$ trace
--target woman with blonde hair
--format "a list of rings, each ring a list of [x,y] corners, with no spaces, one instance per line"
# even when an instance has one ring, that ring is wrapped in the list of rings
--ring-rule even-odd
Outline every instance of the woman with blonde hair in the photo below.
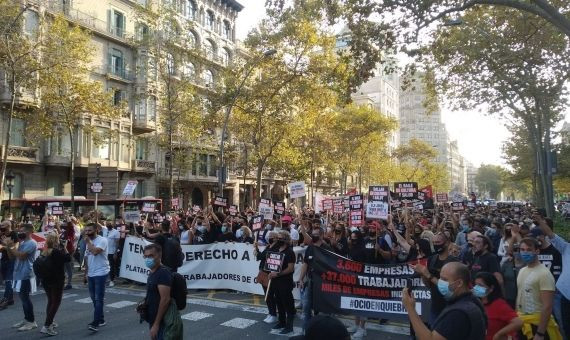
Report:
[[[237,239],[238,242],[243,243],[247,243],[252,244],[254,241],[252,235],[251,229],[250,228],[246,226],[243,226],[240,228],[241,232],[241,236],[238,238]]]
[[[66,263],[72,260],[65,246],[60,243],[59,235],[55,232],[51,232],[46,235],[46,246],[41,255],[46,258],[44,264],[47,275],[41,276],[42,285],[46,293],[47,298],[46,315],[46,319],[44,325],[40,332],[54,337],[59,333],[54,330],[58,326],[54,321],[55,316],[61,303],[63,292],[65,279],[64,268]]]

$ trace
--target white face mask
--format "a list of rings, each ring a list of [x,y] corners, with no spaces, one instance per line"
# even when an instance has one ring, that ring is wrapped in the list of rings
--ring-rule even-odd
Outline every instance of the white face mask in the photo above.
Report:
[[[239,228],[236,232],[236,238],[241,238],[243,234],[243,231],[240,229]]]

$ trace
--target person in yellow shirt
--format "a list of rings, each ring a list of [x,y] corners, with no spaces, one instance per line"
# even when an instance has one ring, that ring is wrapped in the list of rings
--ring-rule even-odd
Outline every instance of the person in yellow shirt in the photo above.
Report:
[[[545,340],[556,340],[561,338],[558,328],[553,318],[551,318],[554,294],[555,290],[555,280],[549,269],[539,262],[538,257],[540,248],[536,239],[532,238],[525,238],[520,241],[520,256],[525,265],[520,271],[517,278],[517,292],[516,308],[519,315],[523,322],[523,326],[521,339]]]

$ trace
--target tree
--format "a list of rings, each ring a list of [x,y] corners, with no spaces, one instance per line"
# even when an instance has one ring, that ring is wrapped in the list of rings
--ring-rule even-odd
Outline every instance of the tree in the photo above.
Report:
[[[108,139],[108,133],[101,134],[89,120],[90,116],[105,120],[118,119],[126,113],[123,105],[113,106],[112,99],[112,94],[104,90],[100,82],[92,81],[88,79],[90,73],[89,64],[91,57],[90,35],[76,25],[68,22],[61,14],[48,24],[48,34],[51,38],[45,42],[42,52],[43,60],[56,60],[65,61],[52,66],[48,69],[39,69],[39,86],[41,95],[40,108],[35,112],[31,113],[27,120],[35,122],[30,126],[30,132],[38,138],[48,138],[67,134],[71,144],[70,158],[71,206],[73,213],[75,209],[74,198],[75,190],[75,162],[77,151],[76,134],[80,129],[94,137],[95,141],[99,139]]]
[[[536,167],[540,175],[539,182],[543,193],[537,202],[539,206],[545,207],[549,216],[553,215],[553,203],[552,180],[547,164],[547,151],[551,149],[552,127],[561,119],[561,113],[567,105],[565,85],[570,76],[570,49],[568,49],[567,37],[555,30],[552,26],[542,24],[534,17],[525,13],[501,8],[479,8],[466,12],[464,18],[465,25],[436,33],[434,43],[430,48],[435,66],[438,71],[435,80],[439,93],[451,99],[455,108],[470,109],[485,107],[488,111],[508,118],[516,124],[522,124],[528,132],[528,143],[532,149],[532,154],[538,155]]]
[[[491,199],[496,199],[501,192],[504,186],[503,178],[504,176],[504,169],[499,166],[493,165],[488,165],[482,164],[479,168],[475,177],[475,183],[481,192],[482,189],[483,192],[489,195]]]

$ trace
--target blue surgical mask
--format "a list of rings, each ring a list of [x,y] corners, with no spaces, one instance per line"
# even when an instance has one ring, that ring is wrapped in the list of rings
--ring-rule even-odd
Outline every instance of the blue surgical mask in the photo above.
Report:
[[[147,268],[151,269],[155,266],[155,262],[154,258],[145,258],[145,264]]]
[[[227,229],[227,226],[223,225],[221,228],[222,233],[226,233]]]
[[[526,264],[533,263],[536,257],[536,254],[535,254],[531,252],[525,252],[521,251],[520,254],[521,260]]]
[[[453,293],[450,289],[449,286],[449,282],[439,279],[437,285],[437,287],[442,296],[447,300],[451,299]]]
[[[482,298],[486,296],[487,292],[487,288],[479,285],[475,285],[472,290],[472,292],[476,298]]]

